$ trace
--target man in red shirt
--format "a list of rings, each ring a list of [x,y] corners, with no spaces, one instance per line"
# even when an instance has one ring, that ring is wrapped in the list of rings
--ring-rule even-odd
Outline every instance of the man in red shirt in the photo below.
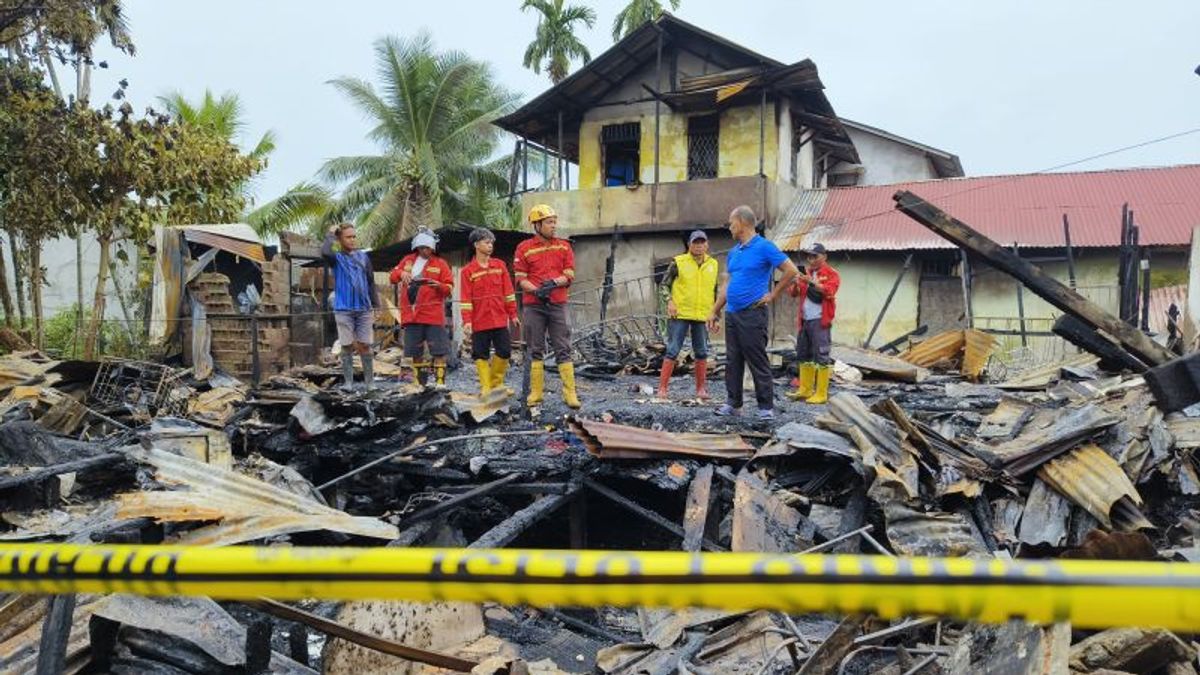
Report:
[[[535,236],[522,242],[516,249],[513,266],[518,284],[523,292],[524,318],[524,335],[530,359],[530,392],[526,403],[532,407],[541,403],[544,390],[544,362],[546,338],[548,333],[562,382],[564,403],[575,410],[581,407],[576,390],[573,364],[571,360],[571,339],[567,313],[568,287],[574,278],[574,253],[568,240],[555,237],[557,217],[553,209],[546,205],[536,205],[530,210],[529,217]]]
[[[404,332],[404,356],[411,360],[415,383],[424,384],[423,371],[429,364],[423,360],[426,345],[432,358],[436,384],[442,386],[445,382],[446,357],[449,351],[449,338],[445,323],[444,301],[452,293],[453,277],[450,265],[434,253],[438,241],[431,231],[423,229],[413,238],[412,245],[414,252],[405,257],[390,273],[391,282],[400,286],[400,306],[401,322]]]
[[[793,400],[803,400],[811,404],[825,404],[828,399],[828,390],[833,360],[830,355],[831,342],[830,333],[836,309],[836,294],[840,284],[840,276],[827,262],[827,253],[823,244],[817,243],[804,251],[807,257],[804,274],[799,276],[788,292],[794,297],[802,298],[797,314],[798,330],[796,348],[799,364],[799,388],[786,396]]]
[[[472,355],[479,378],[481,395],[486,396],[492,389],[503,387],[505,375],[511,355],[511,335],[508,327],[519,328],[514,288],[507,268],[502,261],[492,258],[495,236],[491,231],[484,228],[475,228],[468,237],[475,250],[475,257],[460,271],[460,304],[464,336],[470,338]]]

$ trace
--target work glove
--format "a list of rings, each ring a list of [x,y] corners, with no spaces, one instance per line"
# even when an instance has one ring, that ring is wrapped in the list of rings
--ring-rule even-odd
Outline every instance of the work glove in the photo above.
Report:
[[[415,306],[420,287],[425,281],[421,279],[414,279],[408,284],[406,292],[408,301],[411,306]]]
[[[545,280],[534,293],[535,296],[541,304],[548,304],[553,290],[557,288],[557,284],[552,280]]]

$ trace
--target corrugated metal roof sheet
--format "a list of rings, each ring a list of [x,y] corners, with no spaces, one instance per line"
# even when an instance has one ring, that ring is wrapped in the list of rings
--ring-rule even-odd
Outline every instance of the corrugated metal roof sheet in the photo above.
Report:
[[[1151,290],[1150,295],[1149,323],[1151,330],[1157,334],[1167,335],[1168,311],[1172,304],[1177,305],[1181,322],[1187,303],[1187,285],[1176,285]]]
[[[629,426],[576,418],[568,421],[569,427],[583,442],[589,453],[604,459],[654,458],[664,454],[679,454],[731,459],[748,459],[755,450],[737,434],[676,433],[643,429]]]
[[[1134,212],[1142,245],[1173,246],[1189,244],[1193,227],[1200,226],[1200,164],[1170,167],[945,179],[886,185],[800,191],[775,228],[771,238],[785,251],[797,251],[819,241],[832,251],[947,249],[955,246],[893,208],[892,196],[899,190],[909,190],[1001,244],[1017,243],[1024,247],[1063,247],[1062,216],[1068,214],[1073,247],[1106,247],[1119,245],[1121,207],[1126,202]]]
[[[1143,501],[1132,482],[1119,463],[1095,444],[1087,443],[1043,465],[1037,475],[1051,487],[1086,510],[1106,527],[1114,527],[1113,520],[1120,515],[1113,507],[1122,499],[1128,499],[1135,513]],[[1151,525],[1138,513],[1139,518],[1131,523],[1123,520],[1122,524],[1129,529]]]
[[[214,233],[206,230],[193,228],[184,228],[184,235],[187,241],[201,244],[226,251],[233,254],[261,263],[267,262],[264,249],[261,243],[246,241],[242,239]]]

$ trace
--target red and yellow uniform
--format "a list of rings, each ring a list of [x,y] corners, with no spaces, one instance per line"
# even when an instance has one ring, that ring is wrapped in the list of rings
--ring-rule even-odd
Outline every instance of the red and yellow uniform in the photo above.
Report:
[[[513,284],[506,265],[501,261],[493,258],[489,260],[486,267],[474,259],[460,271],[460,305],[463,324],[472,326],[472,331],[479,332],[499,328],[507,328],[511,319],[517,318],[517,309]]]
[[[404,258],[390,273],[390,279],[393,284],[400,284],[400,311],[402,324],[445,325],[444,301],[452,292],[454,280],[450,265],[443,259],[436,255],[430,257],[419,275],[414,275],[428,282],[420,285],[417,292],[415,305],[408,300],[408,284],[401,284],[401,275],[406,272],[412,274],[419,254],[414,252]]]
[[[570,244],[566,239],[556,238],[546,240],[539,237],[534,237],[520,243],[515,252],[513,266],[517,280],[526,279],[539,287],[543,282],[562,276],[573,282],[575,274],[574,253]],[[568,299],[568,287],[560,286],[552,291],[549,298],[550,304],[565,304]],[[533,294],[526,291],[522,300],[527,306],[539,302]]]

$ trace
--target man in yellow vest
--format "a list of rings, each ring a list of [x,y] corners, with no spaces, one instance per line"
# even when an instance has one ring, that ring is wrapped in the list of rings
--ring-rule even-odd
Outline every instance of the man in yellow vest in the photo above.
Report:
[[[718,261],[708,254],[709,242],[704,230],[694,230],[689,237],[688,252],[675,257],[670,264],[664,278],[662,292],[667,297],[668,327],[668,343],[662,366],[657,398],[668,398],[668,384],[684,341],[689,333],[695,362],[696,397],[703,400],[710,399],[706,386],[708,339],[707,320],[712,311],[716,296],[718,280]]]

